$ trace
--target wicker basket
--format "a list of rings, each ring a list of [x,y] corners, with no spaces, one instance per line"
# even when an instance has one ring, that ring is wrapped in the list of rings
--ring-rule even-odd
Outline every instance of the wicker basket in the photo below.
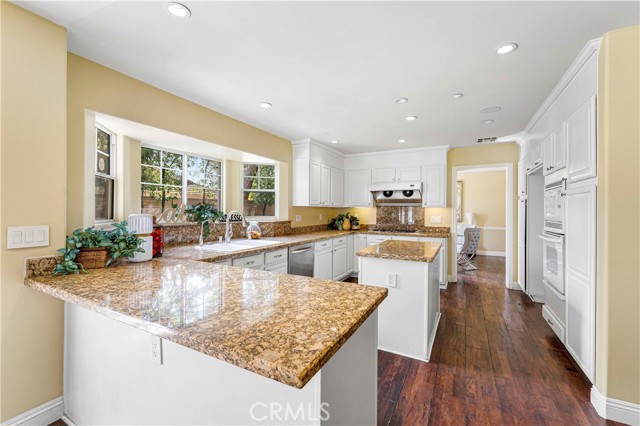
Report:
[[[82,264],[85,269],[96,269],[105,268],[107,262],[109,258],[109,250],[106,248],[82,248],[76,256],[75,262]]]

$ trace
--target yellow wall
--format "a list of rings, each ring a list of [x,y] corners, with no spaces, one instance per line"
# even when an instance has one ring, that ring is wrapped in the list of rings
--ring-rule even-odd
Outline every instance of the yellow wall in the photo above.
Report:
[[[640,404],[640,268],[639,250],[640,246],[640,172],[640,26],[609,32],[603,37],[599,58],[598,119],[598,262],[597,266],[598,274],[596,312],[597,319],[596,340],[596,388],[607,397]]]
[[[467,223],[466,212],[475,212],[476,225],[482,229],[479,250],[484,251],[505,252],[505,232],[506,223],[505,208],[506,200],[505,195],[506,175],[505,171],[484,171],[480,172],[459,172],[457,180],[462,182],[462,223]]]
[[[50,225],[50,247],[8,250],[2,241],[0,274],[1,286],[1,380],[0,420],[4,421],[62,394],[63,317],[62,302],[23,286],[23,263],[25,257],[51,254],[64,243],[66,207],[65,201],[66,99],[66,30],[5,1],[0,4],[1,38],[1,152],[0,197],[2,206],[0,220],[0,239],[4,239],[7,226]]]

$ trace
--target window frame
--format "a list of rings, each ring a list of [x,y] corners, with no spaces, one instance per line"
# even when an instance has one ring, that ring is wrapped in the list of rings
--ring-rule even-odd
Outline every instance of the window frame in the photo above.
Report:
[[[278,214],[279,192],[278,188],[279,174],[279,169],[277,163],[255,162],[241,162],[241,177],[240,175],[241,182],[240,188],[241,192],[241,198],[242,207],[241,209],[243,216],[248,219],[261,221],[276,220],[278,219]],[[245,177],[244,172],[245,165],[270,166],[274,167],[274,190],[265,190],[261,189],[255,190],[248,190],[244,188],[244,181]],[[269,193],[273,192],[275,197],[274,210],[274,216],[251,216],[245,215],[244,200],[244,196],[245,192],[258,192]]]
[[[117,176],[116,169],[117,165],[116,161],[117,143],[117,137],[116,133],[110,130],[105,126],[97,122],[95,123],[94,154],[94,160],[93,164],[94,172],[94,177],[100,177],[112,180],[113,184],[113,190],[111,203],[113,219],[96,219],[95,214],[95,187],[94,190],[94,204],[93,208],[94,212],[94,223],[99,226],[109,225],[115,222],[117,193]],[[109,155],[109,168],[110,174],[101,173],[97,171],[98,153],[97,144],[98,132],[99,130],[109,135],[110,150]]]
[[[188,171],[188,166],[187,157],[190,156],[216,162],[220,164],[219,187],[217,190],[219,194],[218,196],[219,202],[219,210],[224,211],[223,187],[224,171],[224,161],[216,158],[190,152],[178,150],[170,149],[160,146],[147,143],[142,143],[140,148],[147,148],[182,156],[182,193],[181,204],[187,205]],[[154,167],[160,168],[161,172],[163,167],[161,162],[161,166],[151,166],[140,164],[141,171],[143,166]],[[145,182],[140,181],[140,186],[145,185]],[[158,184],[149,184],[153,186]],[[142,204],[141,202],[140,208],[142,208]],[[164,186],[161,184],[157,186]]]

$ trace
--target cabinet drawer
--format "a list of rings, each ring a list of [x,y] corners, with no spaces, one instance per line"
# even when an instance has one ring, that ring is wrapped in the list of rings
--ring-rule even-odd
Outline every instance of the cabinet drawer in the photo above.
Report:
[[[265,265],[269,265],[287,260],[287,249],[280,249],[282,250],[278,250],[270,252],[265,253]]]
[[[565,341],[565,328],[561,322],[557,318],[546,306],[543,306],[542,313],[543,317],[547,323],[558,337],[564,344]]]
[[[264,269],[266,271],[281,273],[285,273],[285,275],[288,271],[288,265],[286,261],[282,261],[277,263],[265,266]]]
[[[254,269],[261,268],[264,264],[264,254],[259,254],[257,255],[249,256],[236,259],[233,260],[233,266],[236,266],[248,268],[256,268]]]
[[[345,235],[344,237],[334,238],[333,241],[333,247],[344,245],[347,243],[347,238]]]
[[[315,251],[324,251],[328,250],[332,248],[332,240],[327,240],[323,241],[315,243]]]
[[[375,244],[391,239],[391,236],[371,235],[367,235],[367,239],[366,239],[368,247],[369,246]]]
[[[232,265],[232,261],[229,259],[225,260],[223,260],[221,261],[215,262],[215,264],[220,265],[226,265],[230,266]]]

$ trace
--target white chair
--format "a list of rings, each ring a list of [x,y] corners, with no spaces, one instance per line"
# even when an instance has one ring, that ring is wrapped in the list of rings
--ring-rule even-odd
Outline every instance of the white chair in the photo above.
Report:
[[[481,232],[480,228],[473,228],[469,227],[464,230],[464,242],[457,258],[457,263],[466,270],[477,270],[477,267],[470,261],[476,254],[478,249]]]

